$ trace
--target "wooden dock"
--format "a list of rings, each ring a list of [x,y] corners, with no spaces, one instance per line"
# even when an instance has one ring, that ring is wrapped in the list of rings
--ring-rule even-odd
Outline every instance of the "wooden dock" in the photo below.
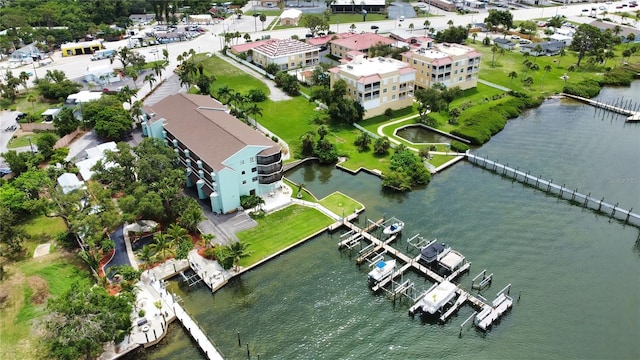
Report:
[[[586,195],[580,192],[576,189],[567,188],[565,184],[561,185],[555,184],[552,179],[549,180],[543,179],[539,176],[535,176],[518,168],[509,167],[509,164],[504,165],[498,162],[466,152],[466,160],[473,164],[514,180],[569,201],[584,208],[589,208],[610,218],[614,218],[623,222],[640,228],[640,215],[633,212],[633,208],[627,210],[619,207],[617,202],[615,205],[604,202],[604,198],[600,199],[593,197],[590,193]]]
[[[350,230],[342,236],[348,236],[348,238],[339,242],[340,248],[345,247],[349,244],[349,240],[357,234],[361,235],[361,240],[365,240],[370,243],[369,248],[372,247],[392,256],[404,263],[398,270],[372,287],[372,291],[376,292],[383,289],[395,279],[411,268],[415,269],[419,273],[428,278],[435,283],[434,286],[446,280],[452,280],[470,268],[470,263],[466,263],[459,269],[445,278],[418,262],[420,255],[412,258],[400,251],[390,246],[391,241],[387,240],[383,241],[364,230],[372,229],[372,225],[365,229],[361,229],[356,225],[349,222],[344,222],[343,225]],[[463,305],[467,303],[479,311],[476,312],[483,315],[481,321],[477,319],[473,322],[483,330],[487,330],[491,326],[493,322],[500,318],[505,311],[504,307],[510,308],[512,303],[503,298],[497,305],[493,304],[489,304],[458,286],[456,292],[458,296],[456,301],[453,305],[446,313],[441,316],[441,320],[445,321]],[[403,292],[414,285],[407,281],[397,287],[401,289],[398,293]],[[428,291],[421,294],[417,299],[413,299],[416,304]],[[373,224],[380,224],[384,221],[382,218]],[[396,295],[396,291],[391,292]]]
[[[579,101],[601,109],[617,113],[623,115],[627,116],[627,121],[640,121],[640,112],[627,108],[627,107],[632,105],[630,100],[626,103],[623,101],[619,101],[615,103],[609,104],[602,102],[570,94],[562,93],[559,95]]]

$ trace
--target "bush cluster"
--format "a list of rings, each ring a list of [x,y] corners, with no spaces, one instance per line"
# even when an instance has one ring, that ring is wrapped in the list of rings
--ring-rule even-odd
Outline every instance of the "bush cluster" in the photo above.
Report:
[[[599,82],[595,80],[588,79],[582,81],[578,83],[570,83],[565,85],[563,91],[565,93],[583,97],[587,98],[591,98],[595,96],[600,92],[601,88]]]
[[[480,145],[486,142],[495,134],[502,130],[506,124],[506,120],[519,116],[522,110],[539,106],[544,99],[524,96],[512,98],[491,108],[475,111],[471,110],[462,113],[458,120],[462,125],[457,129],[452,131],[452,134],[468,139],[475,145]]]
[[[466,145],[466,144],[459,141],[453,140],[450,144],[451,150],[455,151],[459,153],[463,153],[469,150],[469,146]]]

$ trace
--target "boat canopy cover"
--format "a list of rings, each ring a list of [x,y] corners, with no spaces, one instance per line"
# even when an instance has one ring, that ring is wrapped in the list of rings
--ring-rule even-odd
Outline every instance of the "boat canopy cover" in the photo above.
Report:
[[[377,263],[377,268],[382,269],[386,266],[386,262],[385,261],[381,261]]]
[[[441,259],[440,258],[440,263],[445,267],[451,271],[461,264],[464,260],[464,257],[459,253],[455,251],[450,251],[450,252]]]
[[[441,253],[445,250],[446,246],[445,244],[441,243],[434,242],[434,243],[428,246],[423,248],[421,251],[421,256],[425,261],[430,262],[434,260],[435,260],[436,256]]]
[[[443,305],[451,300],[455,296],[456,286],[453,284],[445,280],[432,290],[423,297],[423,311],[433,314],[440,309]]]

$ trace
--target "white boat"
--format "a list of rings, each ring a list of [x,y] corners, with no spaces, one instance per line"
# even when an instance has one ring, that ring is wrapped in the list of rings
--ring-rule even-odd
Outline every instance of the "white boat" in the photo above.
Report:
[[[396,234],[402,231],[404,227],[404,223],[402,222],[395,222],[391,224],[391,225],[384,228],[383,233],[387,235],[391,235]]]
[[[419,309],[424,315],[434,315],[444,306],[452,300],[456,295],[456,285],[445,280],[439,284],[433,286],[423,294],[415,304],[409,310],[410,314],[414,314]]]
[[[389,276],[394,272],[396,264],[396,260],[381,260],[374,265],[374,269],[369,272],[368,276],[369,284],[372,286],[383,280]]]

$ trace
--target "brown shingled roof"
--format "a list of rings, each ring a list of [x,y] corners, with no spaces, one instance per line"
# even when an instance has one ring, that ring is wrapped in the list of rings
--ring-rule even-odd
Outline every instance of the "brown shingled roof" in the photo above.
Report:
[[[226,107],[216,100],[208,96],[178,93],[170,96],[151,106],[151,111],[157,115],[153,119],[164,118],[164,128],[186,146],[204,162],[208,164],[215,170],[222,170],[225,166],[222,162],[247,146],[265,147],[261,154],[266,155],[281,151],[280,146],[265,135],[252,128],[226,112]]]

